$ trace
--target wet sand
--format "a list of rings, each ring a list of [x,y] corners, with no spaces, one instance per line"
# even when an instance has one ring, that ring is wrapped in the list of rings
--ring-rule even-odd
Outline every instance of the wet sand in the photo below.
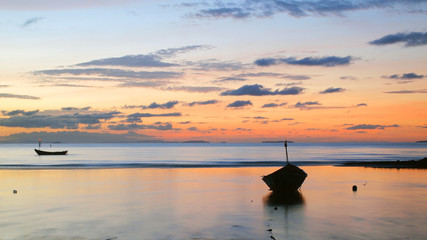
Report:
[[[271,194],[260,177],[278,169],[277,167],[251,168],[168,168],[100,169],[0,170],[0,239],[43,239],[47,240],[60,239],[208,239],[346,239],[425,239],[427,232],[426,226],[427,198],[426,170],[410,169],[379,169],[359,167],[306,166],[302,167],[308,174],[299,194],[286,199]],[[352,191],[353,184],[359,187],[357,192]]]

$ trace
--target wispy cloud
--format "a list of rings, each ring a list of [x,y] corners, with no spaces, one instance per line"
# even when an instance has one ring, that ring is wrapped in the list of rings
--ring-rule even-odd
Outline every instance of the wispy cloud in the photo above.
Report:
[[[221,93],[220,95],[225,96],[230,96],[228,95],[235,96],[247,95],[256,96],[277,95],[297,95],[302,93],[304,89],[304,88],[299,87],[295,87],[285,88],[281,90],[278,89],[273,91],[269,88],[264,88],[262,85],[256,84],[252,85],[245,85],[235,90],[228,90]]]
[[[147,106],[143,106],[140,108],[145,109],[154,109],[158,108],[163,109],[170,109],[174,107],[174,106],[180,102],[176,101],[170,101],[168,102],[163,104],[159,104],[155,102],[154,102]]]
[[[11,111],[2,111],[2,114],[5,116],[18,116],[16,115],[30,116],[35,114],[39,112],[39,110],[30,111],[18,110],[15,110]]]
[[[137,67],[166,67],[177,66],[177,64],[162,62],[158,56],[152,55],[130,55],[121,57],[113,58],[109,58],[94,60],[87,62],[76,64],[76,66],[114,66]]]
[[[8,118],[0,118],[0,126],[12,127],[35,128],[67,129],[77,129],[80,124],[90,125],[99,124],[103,121],[112,119],[120,115],[121,113],[117,111],[105,112],[101,112],[86,110],[81,110],[73,111],[65,109],[66,110],[54,111],[49,111],[39,112],[38,110],[33,113],[29,115],[24,112],[14,115],[13,115]]]
[[[323,94],[334,93],[340,92],[344,92],[346,90],[343,88],[335,88],[332,87],[328,88],[324,90],[319,92],[319,93]]]
[[[347,128],[345,129],[352,130],[360,130],[379,129],[394,128],[400,127],[400,126],[396,124],[392,125],[379,125],[365,124],[361,124],[359,125],[355,125]]]
[[[398,83],[400,84],[404,84],[411,83],[417,80],[423,79],[426,76],[413,73],[406,73],[402,74],[395,74],[388,76],[382,76],[382,78],[394,80]]]
[[[253,105],[251,101],[247,100],[249,101],[238,100],[234,102],[227,105],[227,107],[236,108],[241,108],[247,106],[251,106]]]
[[[173,128],[171,124],[169,123],[165,123],[145,124],[138,124],[134,123],[132,124],[116,124],[108,125],[108,128],[111,130],[121,131],[126,130],[126,131],[142,129],[151,129],[164,131],[167,130],[172,130]]]
[[[301,1],[289,0],[282,0],[278,1],[272,0],[246,0],[242,1],[216,1],[211,4],[204,2],[204,4],[194,4],[188,5],[193,9],[201,6],[198,10],[189,16],[199,18],[224,18],[245,19],[254,17],[259,18],[263,18],[270,17],[277,14],[287,14],[294,17],[303,17],[315,15],[326,16],[334,15],[335,16],[342,16],[348,12],[372,9],[407,9],[408,12],[416,10],[425,9],[424,0],[408,1],[400,1],[396,0],[382,1],[373,0],[359,1],[346,1],[332,0],[328,1],[316,0],[305,0]]]
[[[0,93],[0,98],[8,98],[25,99],[34,100],[38,100],[41,98],[37,97],[28,95],[21,95],[5,93]]]
[[[354,59],[354,57],[348,56],[344,57],[332,56],[326,56],[324,57],[307,57],[300,59],[294,57],[284,58],[267,58],[257,59],[254,63],[255,65],[264,67],[269,66],[281,64],[285,63],[291,65],[314,66],[334,67],[336,66],[349,65]]]
[[[406,90],[390,91],[385,92],[383,93],[396,94],[412,94],[427,93],[427,89],[421,89],[419,90]]]
[[[309,107],[322,105],[317,101],[308,101],[306,102],[298,102],[295,104],[295,108],[305,109]]]
[[[406,47],[413,47],[425,45],[427,44],[427,32],[412,32],[408,33],[399,33],[387,35],[373,41],[369,42],[372,45],[388,45],[398,43],[404,43],[405,48]]]
[[[195,101],[187,104],[190,106],[201,105],[207,105],[214,104],[218,103],[218,100],[209,100],[205,101]]]
[[[276,103],[268,103],[263,105],[262,108],[273,108],[287,105],[287,103],[285,102],[283,103],[278,104]]]
[[[29,19],[28,19],[20,26],[25,27],[30,27],[28,26],[33,25],[41,21],[42,20],[44,19],[41,17],[34,17]]]
[[[222,61],[215,59],[208,59],[210,60],[205,60],[197,61],[193,62],[189,61],[186,62],[186,65],[190,66],[194,66],[193,70],[204,71],[235,71],[242,70],[246,68],[246,65],[242,63],[234,61]]]
[[[115,81],[125,81],[121,78],[146,79],[170,79],[182,77],[182,73],[178,72],[168,71],[138,71],[118,69],[96,68],[77,69],[71,68],[67,69],[57,69],[34,71],[33,74],[36,75],[46,75],[51,76],[70,75],[74,75],[78,76],[83,75],[93,76],[110,77],[116,77],[109,79],[99,79],[102,81],[108,80]],[[92,78],[91,80],[96,80]]]
[[[179,112],[174,112],[172,113],[163,113],[159,114],[145,113],[134,113],[127,116],[126,122],[134,123],[137,122],[142,122],[141,118],[161,117],[178,117],[183,115]]]
[[[113,66],[136,67],[167,67],[178,66],[178,64],[172,63],[168,63],[161,60],[166,58],[170,58],[180,54],[201,49],[207,49],[211,46],[203,45],[192,45],[178,48],[171,48],[159,50],[153,53],[148,54],[128,55],[120,57],[107,58],[94,60],[87,62],[79,63],[75,66]]]

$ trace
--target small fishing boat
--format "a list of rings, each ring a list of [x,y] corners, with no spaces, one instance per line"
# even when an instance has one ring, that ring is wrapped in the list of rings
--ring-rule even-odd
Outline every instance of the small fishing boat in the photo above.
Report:
[[[41,139],[39,139],[39,149],[34,149],[35,151],[38,155],[66,155],[68,151],[69,150],[61,151],[48,151],[40,150],[41,144]]]
[[[45,151],[37,149],[34,149],[37,154],[40,155],[65,155],[67,154],[68,150],[62,151]]]
[[[297,191],[301,186],[308,174],[303,171],[303,170],[296,166],[289,163],[287,149],[287,141],[285,141],[284,144],[286,152],[286,158],[287,162],[286,166],[285,166],[278,170],[268,175],[262,177],[262,179],[268,186],[273,192],[282,193],[289,193]]]

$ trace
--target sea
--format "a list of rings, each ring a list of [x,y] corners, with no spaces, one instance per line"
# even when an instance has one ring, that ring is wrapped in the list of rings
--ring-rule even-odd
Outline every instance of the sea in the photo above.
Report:
[[[38,148],[38,144],[0,144],[0,168],[6,169],[11,168],[137,168],[177,168],[232,167],[258,167],[281,166],[286,163],[285,149],[282,143],[92,143],[72,144],[46,143],[41,146],[41,150],[52,151],[68,150],[68,154],[64,156],[38,156],[33,149]],[[427,156],[427,143],[419,142],[417,143],[288,143],[288,150],[289,161],[297,166],[338,165],[344,162],[355,161],[361,162],[366,161],[377,161],[418,160]]]
[[[261,177],[275,171],[286,164],[286,154],[283,143],[173,143],[71,144],[43,143],[40,149],[53,151],[68,150],[68,155],[58,156],[39,156],[34,152],[37,144],[0,144],[0,240],[206,240],[269,240],[354,239],[358,240],[427,239],[427,169],[388,169],[340,166],[345,161],[379,161],[418,160],[427,156],[427,143],[288,143],[289,161],[303,169],[308,175],[301,187],[295,194],[281,196],[271,192]]]

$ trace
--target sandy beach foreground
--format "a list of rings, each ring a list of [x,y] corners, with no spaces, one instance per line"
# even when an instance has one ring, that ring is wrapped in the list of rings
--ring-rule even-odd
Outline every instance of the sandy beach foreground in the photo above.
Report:
[[[426,225],[427,197],[426,171],[414,169],[378,169],[358,167],[304,166],[308,175],[299,195],[289,202],[274,198],[260,177],[273,171],[278,167],[242,168],[162,168],[98,169],[0,170],[0,239],[6,240],[13,239],[91,239],[227,239],[412,239],[425,239],[427,235]],[[357,192],[352,191],[353,184],[359,187]]]

